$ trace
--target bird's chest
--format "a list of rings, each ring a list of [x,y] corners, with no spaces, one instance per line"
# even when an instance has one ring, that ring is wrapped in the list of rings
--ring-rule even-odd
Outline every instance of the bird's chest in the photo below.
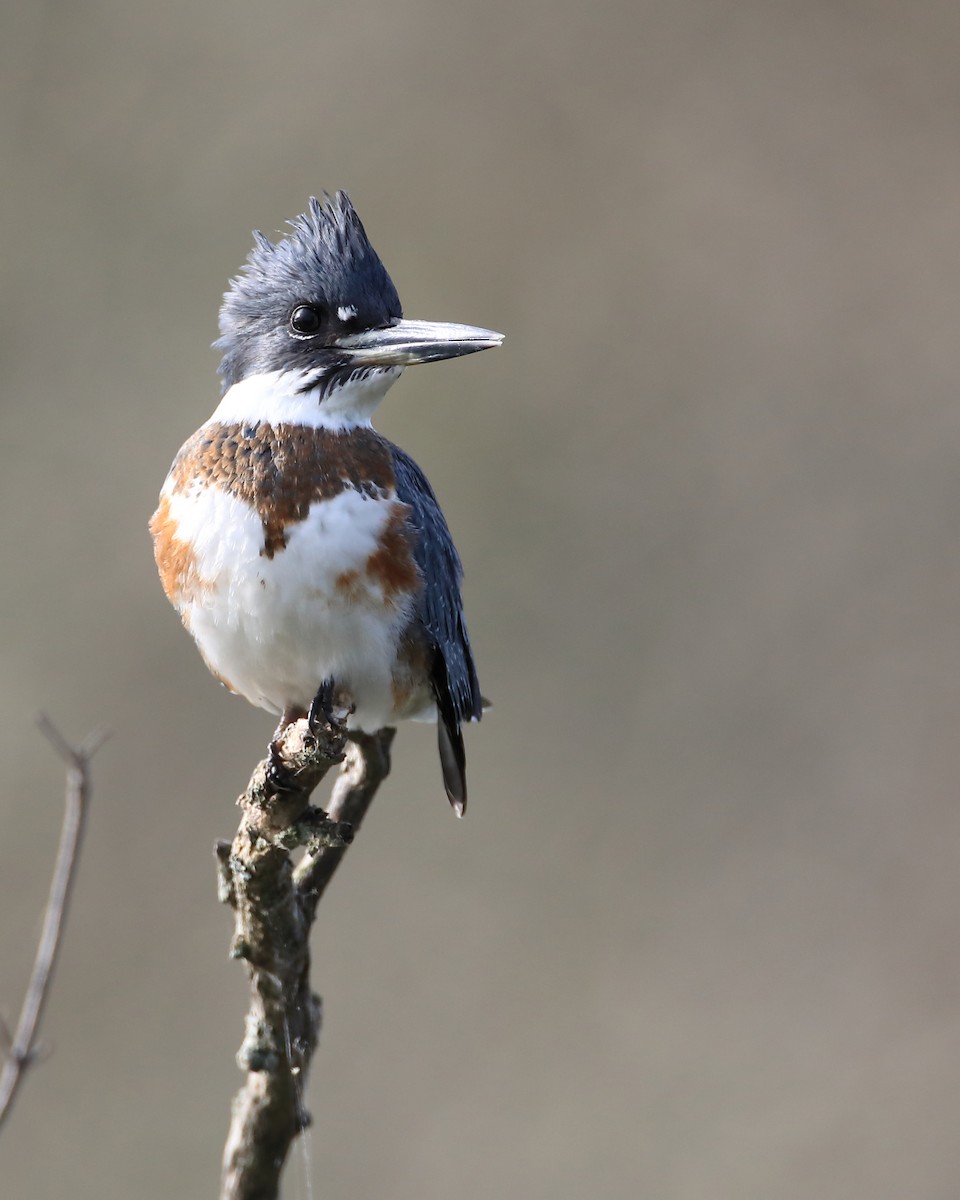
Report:
[[[168,477],[152,525],[157,560],[165,589],[216,672],[246,695],[252,688],[233,676],[262,670],[259,662],[288,675],[303,658],[376,655],[388,659],[409,617],[420,585],[407,506],[397,499],[389,444],[368,429],[340,435],[325,429],[259,425],[203,427],[181,450]]]

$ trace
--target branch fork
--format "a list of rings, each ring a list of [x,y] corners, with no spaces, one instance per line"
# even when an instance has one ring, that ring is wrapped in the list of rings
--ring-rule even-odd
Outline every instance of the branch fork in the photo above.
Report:
[[[318,1040],[322,1014],[321,1000],[310,988],[309,937],[319,900],[390,767],[391,728],[374,734],[348,733],[336,723],[313,728],[305,718],[286,726],[273,741],[238,802],[243,814],[234,841],[217,843],[218,897],[233,908],[236,920],[230,955],[247,963],[250,986],[250,1005],[237,1061],[248,1078],[235,1099],[223,1162],[221,1200],[265,1200],[278,1194],[280,1170],[294,1137],[311,1122],[301,1103],[308,1070]],[[343,763],[326,812],[309,804],[310,795],[326,774]],[[306,850],[296,868],[291,860],[291,850]]]

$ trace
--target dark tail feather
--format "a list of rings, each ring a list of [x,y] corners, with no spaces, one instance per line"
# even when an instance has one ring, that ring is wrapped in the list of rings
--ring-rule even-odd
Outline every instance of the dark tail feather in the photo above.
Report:
[[[467,799],[465,772],[465,752],[462,734],[459,724],[448,724],[441,715],[438,720],[438,736],[439,752],[445,789],[449,801],[458,817],[463,816],[466,807]]]

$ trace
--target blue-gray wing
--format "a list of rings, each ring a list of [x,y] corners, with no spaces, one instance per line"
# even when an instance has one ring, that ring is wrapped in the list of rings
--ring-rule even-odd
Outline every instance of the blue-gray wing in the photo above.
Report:
[[[464,615],[460,590],[462,566],[444,517],[429,482],[415,462],[398,447],[392,446],[397,497],[411,508],[410,523],[418,533],[414,556],[424,581],[416,615],[431,651],[431,681],[437,705],[440,754],[448,797],[456,809],[461,813],[466,803],[463,742],[460,727],[462,722],[481,718],[482,700]]]

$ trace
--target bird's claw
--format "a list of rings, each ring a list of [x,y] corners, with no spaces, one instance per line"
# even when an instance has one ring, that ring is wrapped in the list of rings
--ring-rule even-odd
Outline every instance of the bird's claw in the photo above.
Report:
[[[356,707],[352,705],[346,710],[340,709],[335,711],[336,688],[333,680],[328,678],[322,682],[310,706],[307,716],[308,726],[313,735],[323,731],[333,734],[343,735],[346,733],[347,719]]]
[[[269,761],[265,774],[265,783],[269,792],[273,794],[286,794],[296,792],[300,790],[296,783],[295,774],[283,763],[278,742],[274,739],[268,745]]]

